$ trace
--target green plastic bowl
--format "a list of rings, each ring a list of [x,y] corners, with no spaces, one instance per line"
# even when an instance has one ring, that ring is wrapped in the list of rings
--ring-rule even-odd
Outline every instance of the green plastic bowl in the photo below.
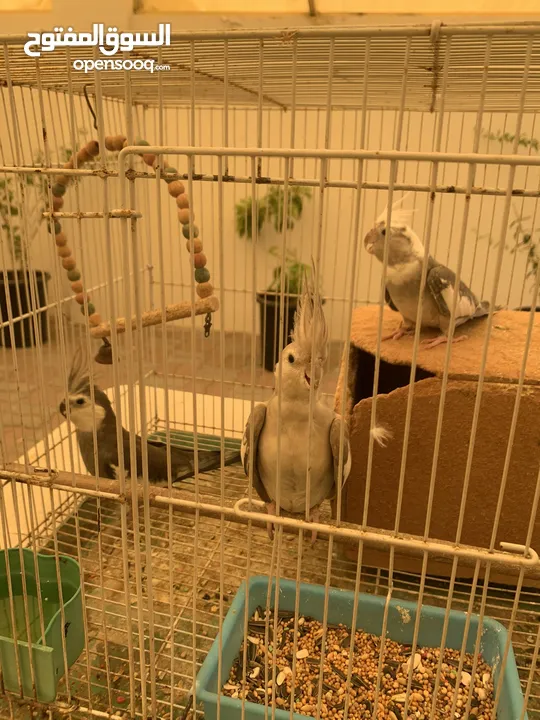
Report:
[[[52,702],[56,698],[58,682],[63,676],[65,670],[61,635],[65,636],[68,668],[77,660],[84,648],[84,632],[80,566],[74,559],[64,556],[58,558],[62,588],[65,624],[62,624],[55,556],[37,553],[37,572],[39,578],[45,635],[42,639],[39,609],[38,589],[33,550],[12,548],[6,551],[0,551],[0,665],[6,690],[19,694],[21,690],[17,672],[16,658],[18,656],[23,696],[33,698],[30,657],[32,657],[35,679],[37,700],[44,703]],[[25,608],[23,594],[23,571],[26,582],[28,615]],[[10,601],[9,588],[10,576],[13,596]],[[15,614],[16,640],[13,628],[13,613]],[[30,643],[28,639],[27,625],[28,621],[30,625]],[[21,553],[23,560],[21,571]]]
[[[246,586],[243,582],[223,622],[222,635],[222,684],[228,680],[229,673],[243,640]],[[205,719],[212,720],[217,719],[218,701],[217,693],[219,638],[217,636],[197,676],[196,685],[196,700],[203,702]],[[513,650],[510,645],[505,669],[497,716],[498,720],[519,720],[523,704],[523,698]],[[390,600],[387,623],[387,638],[406,644],[412,643],[418,604],[401,600]],[[500,623],[484,617],[480,650],[484,660],[492,667],[495,685],[499,677],[499,665],[503,655],[508,635],[506,630]],[[356,628],[381,636],[386,598],[362,593],[357,596],[358,608]],[[445,613],[444,609],[422,605],[419,628],[418,645],[426,647],[440,647]],[[351,625],[355,597],[354,593],[331,588],[329,592],[328,623]],[[317,585],[300,584],[299,613],[323,621],[325,587]],[[450,611],[445,648],[461,650],[466,618],[464,612]],[[248,611],[250,618],[258,605],[266,606],[269,577],[257,576],[249,580]],[[297,587],[294,581],[280,579],[279,584],[279,610],[294,611]],[[219,699],[221,720],[239,720],[242,716],[242,701],[221,695]],[[471,615],[466,647],[468,653],[474,652],[479,620],[478,615]],[[264,718],[265,706],[245,701],[245,718]],[[290,720],[290,712],[276,708],[276,720]],[[276,582],[273,578],[271,594],[273,608]],[[293,713],[294,720],[305,720],[305,715]]]

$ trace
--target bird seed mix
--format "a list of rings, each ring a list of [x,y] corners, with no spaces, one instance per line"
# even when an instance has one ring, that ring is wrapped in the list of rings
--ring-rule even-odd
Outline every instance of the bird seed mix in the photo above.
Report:
[[[309,617],[299,617],[294,692],[292,680],[294,641],[294,613],[278,611],[277,634],[275,638],[277,668],[273,672],[274,617],[269,613],[269,644],[265,646],[266,612],[259,607],[249,623],[247,643],[242,645],[223,690],[224,695],[264,705],[267,697],[270,708],[275,699],[276,708],[289,711],[292,703],[294,712],[308,716],[316,716],[323,628],[322,623]],[[440,648],[419,647],[413,656],[410,646],[386,639],[377,711],[377,718],[388,720],[421,720],[430,717]],[[493,683],[490,668],[480,656],[472,678],[473,656],[466,653],[456,696],[456,687],[460,652],[445,649],[436,701],[436,719],[441,720],[489,720],[493,715]],[[327,625],[326,653],[322,681],[322,696],[320,717],[340,720],[344,715],[351,638],[349,629],[341,625]],[[362,631],[356,631],[354,641],[354,657],[349,695],[348,718],[359,720],[372,719],[379,662],[380,638]],[[413,667],[412,682],[406,715],[405,702],[408,673],[411,663]],[[246,683],[242,680],[244,655],[246,651]],[[268,671],[264,669],[268,658]]]

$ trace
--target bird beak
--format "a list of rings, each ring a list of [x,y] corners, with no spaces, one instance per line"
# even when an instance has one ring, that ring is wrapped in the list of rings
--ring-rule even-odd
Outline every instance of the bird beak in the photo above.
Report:
[[[65,401],[62,401],[59,406],[59,410],[61,414],[65,417],[66,417],[66,406]]]
[[[379,233],[377,231],[374,227],[373,229],[369,231],[365,237],[364,242],[365,247],[368,253],[373,254],[374,252],[374,245]]]
[[[321,380],[323,375],[323,369],[317,365],[315,365],[313,376],[312,376],[307,372],[305,372],[305,380],[308,387],[311,387],[312,381],[315,389],[318,389]]]

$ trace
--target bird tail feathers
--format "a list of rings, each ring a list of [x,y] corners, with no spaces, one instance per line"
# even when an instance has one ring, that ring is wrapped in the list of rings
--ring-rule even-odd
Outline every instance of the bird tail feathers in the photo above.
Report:
[[[217,469],[221,467],[221,451],[199,451],[198,456],[198,467],[199,473],[206,472]],[[225,451],[224,456],[224,465],[226,466],[234,464],[241,461],[240,455],[240,451]],[[178,473],[175,479],[175,482],[194,476],[194,470],[192,471],[185,470]]]

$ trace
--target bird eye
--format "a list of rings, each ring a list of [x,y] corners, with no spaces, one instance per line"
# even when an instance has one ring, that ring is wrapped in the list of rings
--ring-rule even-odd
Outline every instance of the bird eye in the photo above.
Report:
[[[85,401],[84,400],[83,398],[79,398],[76,400],[76,404],[80,406],[81,405],[83,405]]]
[[[288,355],[288,360],[290,364],[294,363],[295,359],[293,355],[291,354]]]

